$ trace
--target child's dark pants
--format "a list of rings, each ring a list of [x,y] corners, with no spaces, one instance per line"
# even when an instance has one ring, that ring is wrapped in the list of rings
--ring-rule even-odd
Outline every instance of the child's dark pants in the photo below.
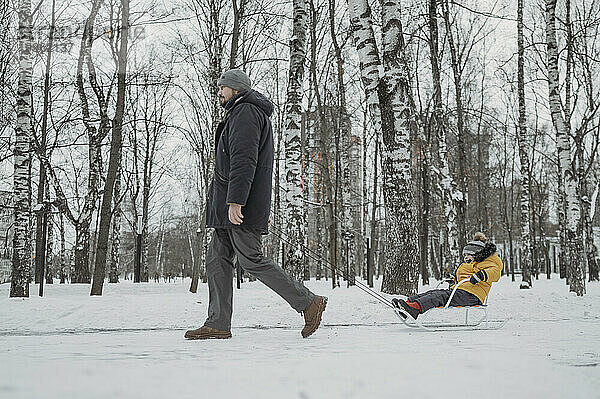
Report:
[[[432,290],[409,297],[408,300],[412,302],[417,302],[421,308],[421,314],[432,308],[445,306],[452,292],[452,289],[435,289],[437,290]],[[450,306],[468,306],[481,305],[479,298],[469,292],[458,289],[457,290],[451,301]]]

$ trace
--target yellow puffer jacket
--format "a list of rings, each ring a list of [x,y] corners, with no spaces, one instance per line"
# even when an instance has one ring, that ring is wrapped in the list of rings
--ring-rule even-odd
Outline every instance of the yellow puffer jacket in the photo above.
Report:
[[[460,285],[458,289],[464,290],[477,296],[483,304],[490,290],[492,283],[498,281],[501,275],[501,271],[503,268],[503,264],[496,252],[482,261],[478,262],[463,263],[457,268],[455,284],[450,288],[454,288],[454,286],[457,282],[469,277],[481,270],[484,270],[485,278],[480,282],[474,285],[469,282],[466,282]]]

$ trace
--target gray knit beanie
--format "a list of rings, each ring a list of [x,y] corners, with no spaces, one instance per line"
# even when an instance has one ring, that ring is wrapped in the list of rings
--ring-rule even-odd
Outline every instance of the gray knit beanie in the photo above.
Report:
[[[217,81],[217,86],[226,86],[238,91],[243,91],[251,89],[251,82],[249,78],[245,72],[240,69],[230,69],[230,70],[223,72],[219,79]]]
[[[479,252],[483,250],[485,247],[485,243],[481,241],[475,240],[467,243],[465,247],[463,249],[463,256],[468,255],[475,255]]]

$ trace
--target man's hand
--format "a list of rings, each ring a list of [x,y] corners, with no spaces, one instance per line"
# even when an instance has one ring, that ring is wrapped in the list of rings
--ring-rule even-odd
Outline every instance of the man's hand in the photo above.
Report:
[[[229,219],[232,224],[236,225],[240,225],[243,221],[243,217],[241,210],[242,205],[231,203],[229,204],[228,215]]]

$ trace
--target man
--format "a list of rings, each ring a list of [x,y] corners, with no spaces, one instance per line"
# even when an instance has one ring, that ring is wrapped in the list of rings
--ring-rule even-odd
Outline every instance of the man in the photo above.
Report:
[[[217,82],[219,89],[219,100],[227,114],[218,126],[215,137],[216,146],[214,175],[209,190],[206,213],[206,226],[214,229],[206,260],[206,270],[209,292],[208,317],[202,327],[185,332],[185,338],[192,339],[231,338],[233,259],[235,254],[241,267],[277,293],[297,311],[304,314],[305,325],[301,333],[304,339],[314,333],[319,326],[328,298],[315,295],[300,283],[294,280],[279,266],[262,254],[261,234],[267,234],[271,201],[272,173],[274,158],[273,136],[270,117],[273,112],[273,105],[266,97],[251,88],[250,78],[240,69],[233,69],[223,73]]]

